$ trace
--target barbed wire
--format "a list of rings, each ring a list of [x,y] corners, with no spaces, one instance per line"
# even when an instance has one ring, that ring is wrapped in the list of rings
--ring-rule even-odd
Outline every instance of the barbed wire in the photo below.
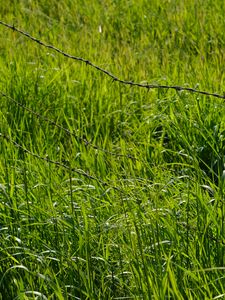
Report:
[[[68,170],[71,172],[73,172],[92,180],[94,180],[99,183],[100,183],[104,186],[109,186],[114,189],[119,190],[120,190],[119,187],[114,186],[107,182],[106,182],[99,178],[92,175],[87,172],[83,171],[82,169],[78,169],[71,166],[70,165],[68,161],[68,165],[64,163],[50,159],[47,155],[44,157],[29,150],[19,144],[8,136],[3,133],[0,133],[0,139],[1,137],[9,142],[19,149],[23,151],[23,152],[32,156],[39,159],[55,165],[59,167],[63,167],[63,168]]]
[[[0,24],[27,37],[29,39],[35,42],[44,47],[51,49],[68,58],[78,61],[80,61],[105,74],[111,78],[115,82],[131,86],[136,86],[141,88],[154,89],[173,89],[177,91],[186,91],[201,94],[218,98],[225,99],[225,95],[203,91],[192,88],[173,85],[172,86],[166,85],[148,84],[144,84],[120,79],[110,72],[102,68],[88,60],[83,58],[74,56],[67,53],[51,45],[44,43],[44,42],[17,28],[13,25],[8,24],[0,20]],[[99,147],[86,139],[78,136],[72,131],[66,128],[54,121],[25,106],[25,105],[19,102],[5,93],[0,90],[0,94],[4,97],[13,102],[18,106],[29,112],[37,117],[62,130],[68,134],[73,136],[80,141],[84,142],[84,145],[92,147],[92,148],[110,155],[114,155],[118,157],[123,157],[144,162],[143,161],[129,154],[127,155],[115,153]],[[23,152],[28,154],[39,159],[55,165],[59,167],[63,167],[71,172],[74,172],[89,179],[94,180],[104,186],[109,186],[114,189],[120,190],[120,188],[112,185],[112,181],[111,183],[103,181],[101,178],[96,177],[81,169],[72,168],[69,161],[67,164],[57,161],[51,160],[48,156],[44,157],[29,150],[19,144],[13,140],[8,136],[0,132],[0,137],[1,137],[8,141],[16,147],[22,150]]]
[[[71,55],[52,45],[46,43],[37,38],[32,36],[28,33],[18,28],[13,25],[11,25],[0,20],[0,25],[2,25],[25,36],[31,40],[46,48],[51,49],[55,51],[68,58],[78,61],[80,61],[105,74],[108,76],[115,82],[131,86],[136,86],[141,88],[145,88],[149,90],[152,89],[172,89],[178,91],[186,91],[188,92],[201,94],[218,98],[225,99],[225,95],[223,95],[216,93],[205,91],[199,90],[189,87],[185,87],[174,85],[169,85],[147,84],[143,84],[141,83],[124,80],[119,78],[110,72],[104,69],[93,63],[89,60],[84,58]]]
[[[130,160],[140,161],[144,162],[144,161],[137,158],[130,154],[121,154],[106,150],[92,143],[85,138],[83,138],[77,135],[73,132],[59,124],[52,120],[25,106],[25,105],[19,102],[5,93],[1,91],[0,90],[0,95],[1,95],[17,105],[18,106],[29,112],[34,115],[38,118],[43,120],[56,127],[62,130],[68,134],[69,135],[73,136],[78,140],[81,142],[83,142],[85,146],[89,146],[94,149],[98,151],[104,152],[106,154],[118,157],[122,157],[132,159]]]
[[[66,161],[66,163],[54,160],[49,158],[48,154],[45,155],[47,156],[42,156],[29,150],[21,145],[17,142],[15,141],[9,136],[5,134],[0,132],[0,138],[4,139],[19,149],[24,153],[34,157],[38,159],[63,168],[67,170],[71,173],[76,173],[88,179],[96,181],[98,183],[100,183],[103,187],[107,187],[118,191],[123,194],[127,194],[126,193],[123,188],[123,184],[120,186],[114,184],[117,183],[115,182],[122,183],[126,182],[126,187],[127,185],[128,187],[127,182],[138,182],[140,185],[145,186],[149,186],[149,179],[141,178],[142,177],[132,178],[120,178],[112,180],[105,181],[98,177],[92,175],[88,173],[88,172],[81,169],[75,168],[71,166],[69,161]]]

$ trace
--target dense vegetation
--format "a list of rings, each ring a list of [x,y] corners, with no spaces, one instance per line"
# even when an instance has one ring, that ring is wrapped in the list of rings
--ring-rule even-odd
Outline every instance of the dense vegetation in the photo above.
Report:
[[[225,297],[225,240],[224,172],[225,128],[225,100],[187,92],[162,89],[147,90],[139,87],[132,87],[114,82],[106,75],[81,62],[69,59],[52,50],[41,46],[15,31],[0,25],[0,240],[0,299],[181,299],[217,299]],[[135,1],[97,0],[21,1],[1,1],[0,20],[12,24],[38,38],[61,49],[70,54],[87,59],[122,79],[136,82],[184,86],[223,94],[225,83],[224,61],[225,57],[225,2],[218,0],[170,0]]]

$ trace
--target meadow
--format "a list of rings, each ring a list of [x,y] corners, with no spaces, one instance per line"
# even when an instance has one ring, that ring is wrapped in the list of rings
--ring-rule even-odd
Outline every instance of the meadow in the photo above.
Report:
[[[48,300],[75,300],[190,299],[225,299],[225,126],[225,99],[180,89],[160,88],[146,88],[120,83],[87,63],[67,57],[50,48],[46,48],[20,33],[0,24],[0,249],[0,300]],[[26,32],[32,36],[69,54],[87,60],[123,80],[145,84],[176,86],[225,95],[225,2],[218,0],[138,0],[94,0],[21,1],[0,1],[0,20]]]

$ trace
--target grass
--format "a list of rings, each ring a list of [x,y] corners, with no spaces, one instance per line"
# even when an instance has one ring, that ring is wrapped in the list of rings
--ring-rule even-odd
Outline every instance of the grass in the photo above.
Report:
[[[0,123],[1,140],[0,147],[0,299],[217,299],[224,298],[224,249],[224,155],[225,109],[223,100],[182,91],[160,90],[147,90],[114,83],[106,76],[84,64],[70,60],[51,50],[41,47],[18,33],[1,26],[0,33],[0,91],[8,96],[1,96]],[[223,71],[225,34],[224,3],[220,1],[103,1],[39,1],[22,1],[14,1],[10,6],[5,2],[1,3],[0,19],[27,31],[34,36],[71,54],[85,58],[106,69],[123,79],[141,82],[187,86],[223,94],[225,80]]]

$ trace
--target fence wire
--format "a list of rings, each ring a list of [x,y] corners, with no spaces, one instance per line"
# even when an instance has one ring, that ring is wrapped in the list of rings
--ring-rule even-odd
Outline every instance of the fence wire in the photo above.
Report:
[[[69,54],[54,46],[46,43],[37,38],[32,36],[28,33],[18,28],[13,25],[8,24],[0,20],[0,25],[6,26],[5,27],[25,36],[29,39],[35,42],[44,47],[52,50],[57,52],[62,55],[70,59],[81,62],[86,64],[109,77],[115,82],[126,85],[131,86],[136,86],[140,88],[145,88],[149,90],[154,89],[172,89],[178,91],[185,91],[223,99],[225,99],[225,95],[223,95],[211,92],[194,89],[194,88],[170,85],[145,84],[124,80],[119,78],[110,72],[100,67],[87,59]],[[118,157],[123,157],[129,159],[140,161],[146,164],[146,161],[140,159],[133,156],[129,154],[126,155],[117,153],[101,148],[89,141],[85,138],[80,137],[70,130],[66,128],[54,121],[27,107],[2,91],[0,91],[0,95],[5,98],[14,103],[18,106],[32,114],[38,118],[43,120],[63,131],[69,135],[73,136],[85,145],[90,147],[96,150],[104,152],[106,154]],[[94,180],[99,183],[103,186],[109,186],[114,189],[120,190],[121,189],[113,185],[112,181],[106,182],[99,178],[94,176],[83,170],[71,167],[69,162],[65,164],[61,162],[52,160],[48,157],[44,157],[29,150],[19,144],[12,139],[6,134],[0,132],[0,137],[6,140],[16,147],[23,151],[25,153],[39,159],[63,168],[92,180]]]
[[[0,90],[0,95],[1,95],[10,101],[14,103],[18,106],[29,112],[38,118],[43,120],[47,122],[53,126],[64,131],[65,132],[69,135],[70,135],[74,137],[79,141],[81,142],[86,146],[88,146],[98,151],[100,151],[106,154],[120,158],[127,158],[133,160],[140,161],[144,162],[144,161],[137,158],[130,154],[124,155],[126,154],[121,154],[110,151],[109,151],[98,146],[89,141],[85,138],[83,138],[77,135],[73,132],[59,124],[52,120],[27,107],[10,96],[5,93],[1,91]]]
[[[51,159],[47,156],[44,157],[29,150],[10,138],[10,137],[4,134],[5,133],[0,133],[0,138],[2,138],[8,141],[12,144],[17,148],[23,151],[23,153],[25,153],[39,159],[63,168],[66,169],[71,172],[76,173],[80,175],[89,179],[94,180],[99,183],[101,183],[102,186],[110,186],[111,188],[119,190],[119,188],[115,186],[112,185],[112,182],[106,182],[104,181],[100,178],[96,177],[81,169],[78,169],[70,166],[68,162],[68,164],[63,164],[62,162],[56,161]]]
[[[32,36],[28,33],[18,28],[13,25],[11,25],[0,20],[0,25],[2,25],[8,28],[25,36],[29,39],[33,41],[46,48],[51,49],[68,58],[73,60],[80,61],[88,65],[102,73],[106,74],[109,77],[115,82],[117,82],[126,85],[132,86],[136,86],[141,88],[145,88],[149,90],[152,89],[172,89],[178,91],[185,91],[193,93],[195,93],[218,98],[225,99],[225,95],[223,95],[211,92],[199,90],[190,87],[186,87],[174,85],[168,85],[148,84],[143,84],[141,83],[124,80],[119,78],[110,72],[100,67],[89,60],[81,57],[79,57],[69,54],[54,46],[46,43],[37,38]]]

